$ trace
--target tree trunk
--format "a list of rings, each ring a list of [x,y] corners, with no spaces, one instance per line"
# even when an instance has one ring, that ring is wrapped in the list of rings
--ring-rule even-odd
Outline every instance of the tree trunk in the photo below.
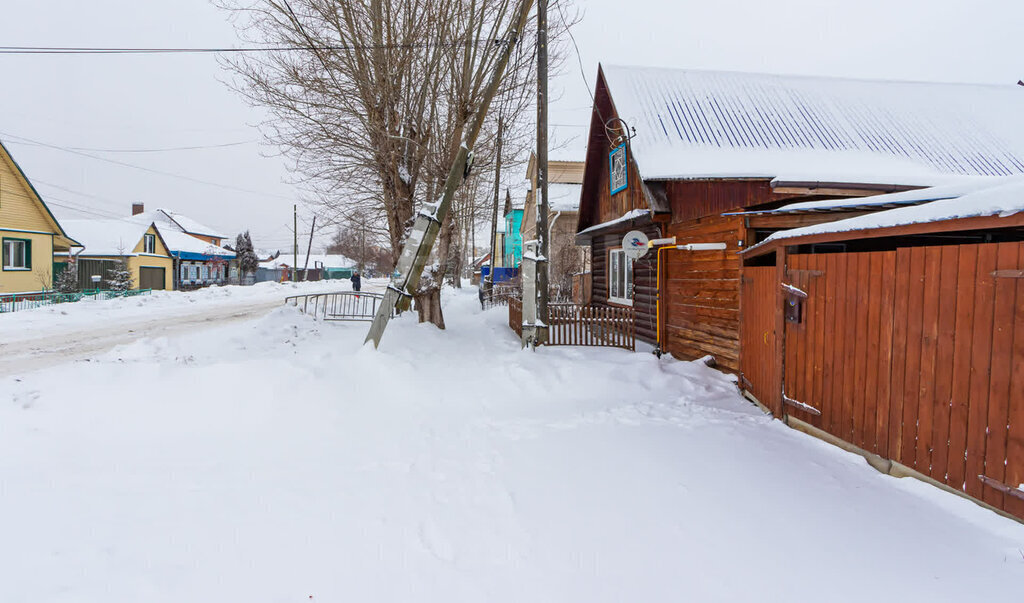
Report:
[[[441,329],[445,329],[445,324],[441,308],[440,291],[440,287],[435,286],[425,289],[420,289],[414,296],[415,305],[418,315],[419,322],[429,322]]]

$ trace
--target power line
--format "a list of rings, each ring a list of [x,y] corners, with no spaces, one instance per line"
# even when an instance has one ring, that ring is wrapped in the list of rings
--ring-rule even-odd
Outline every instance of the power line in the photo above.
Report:
[[[217,144],[159,148],[123,149],[90,148],[88,147],[66,147],[69,149],[79,151],[86,151],[110,153],[146,153],[212,149],[238,146],[258,142],[255,140],[249,140],[236,142]]]
[[[471,41],[458,41],[431,43],[401,44],[326,45],[250,47],[171,47],[167,48],[121,47],[44,47],[22,46],[0,46],[0,54],[26,55],[31,54],[108,54],[203,54],[279,52],[312,51],[341,51],[386,49],[448,47],[462,47],[491,42],[479,39]]]
[[[274,197],[289,200],[294,200],[290,197],[209,181],[137,165],[79,151],[10,134],[0,131],[0,135],[12,139],[15,144],[21,144],[36,145],[86,157],[92,159],[156,174],[179,179],[196,183],[268,197]]]

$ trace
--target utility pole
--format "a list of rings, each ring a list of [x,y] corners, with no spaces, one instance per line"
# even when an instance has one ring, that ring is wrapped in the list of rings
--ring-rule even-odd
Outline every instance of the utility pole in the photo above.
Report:
[[[548,133],[548,21],[547,16],[548,0],[538,0],[538,61],[537,74],[538,80],[537,103],[537,185],[535,242],[524,244],[523,265],[524,300],[523,311],[524,326],[522,334],[523,345],[537,346],[547,341],[548,307]],[[527,262],[527,252],[531,254],[531,262]]]
[[[297,272],[297,252],[298,248],[297,239],[297,203],[293,207],[293,260],[291,268],[293,281],[298,281]]]
[[[365,341],[372,341],[377,348],[394,309],[408,305],[418,285],[443,221],[447,217],[456,191],[467,177],[472,164],[472,149],[479,135],[489,107],[497,91],[514,48],[517,43],[527,22],[532,0],[522,0],[515,19],[502,41],[503,47],[493,69],[490,80],[483,92],[447,176],[442,197],[436,203],[426,203],[416,216],[412,230],[403,247],[396,269],[396,275],[385,292]]]
[[[493,277],[495,267],[497,218],[501,181],[501,171],[503,140],[503,133],[504,127],[503,114],[500,109],[498,120],[498,127],[496,147],[496,165],[494,194],[491,225],[491,236],[489,248],[490,250],[489,271],[485,281],[485,291],[489,293],[492,289],[494,280]]]
[[[308,282],[308,264],[311,250],[312,240],[314,235],[315,229],[316,216],[314,215],[313,217],[307,251],[306,257],[303,270],[303,280]]]

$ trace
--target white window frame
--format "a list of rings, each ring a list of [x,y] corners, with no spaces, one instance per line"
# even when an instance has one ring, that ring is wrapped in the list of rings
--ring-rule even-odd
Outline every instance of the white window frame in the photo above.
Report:
[[[144,253],[152,254],[156,254],[156,235],[147,233],[144,236]]]
[[[4,259],[2,269],[6,271],[27,271],[31,270],[27,260],[29,251],[30,241],[22,239],[6,238],[2,240],[3,249],[0,252]],[[20,246],[20,254],[16,254],[15,249]],[[16,258],[21,262],[15,262]]]
[[[607,270],[608,276],[608,302],[628,306],[633,306],[634,274],[633,260],[627,256],[625,250],[620,248],[609,249]]]

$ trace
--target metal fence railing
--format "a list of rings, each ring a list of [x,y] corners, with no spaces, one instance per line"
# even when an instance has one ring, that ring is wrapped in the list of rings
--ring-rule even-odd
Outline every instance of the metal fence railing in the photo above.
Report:
[[[521,298],[521,286],[517,283],[495,283],[488,292],[486,287],[481,286],[480,298],[483,309],[489,309],[498,306],[504,306],[508,305],[511,298]]]
[[[383,293],[346,292],[322,293],[292,296],[285,298],[285,304],[299,307],[303,313],[309,314],[320,320],[331,321],[372,321],[383,298]]]

